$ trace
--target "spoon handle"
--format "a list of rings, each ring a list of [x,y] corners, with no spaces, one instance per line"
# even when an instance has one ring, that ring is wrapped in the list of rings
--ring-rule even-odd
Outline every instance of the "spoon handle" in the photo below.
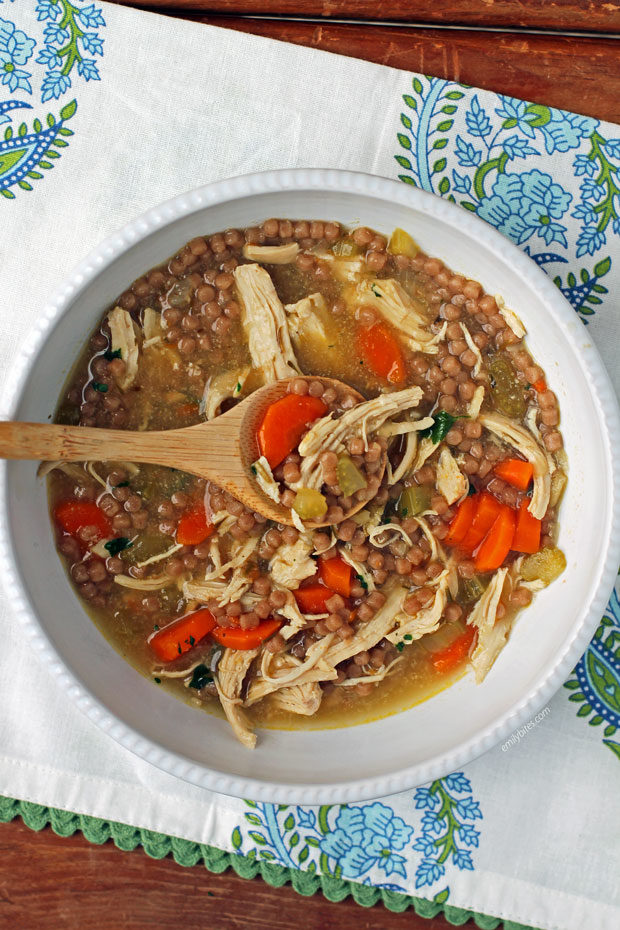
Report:
[[[146,451],[145,434],[119,430],[106,430],[94,428],[9,421],[2,421],[0,425],[0,458],[76,461],[130,460],[143,462],[152,460],[151,452],[155,455],[158,443],[150,443]],[[160,447],[157,461],[165,457],[165,451]],[[145,450],[148,457],[143,457]]]

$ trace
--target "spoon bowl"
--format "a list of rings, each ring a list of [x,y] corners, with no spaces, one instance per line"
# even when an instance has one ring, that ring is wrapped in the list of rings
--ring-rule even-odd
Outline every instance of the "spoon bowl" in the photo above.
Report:
[[[260,456],[256,437],[259,425],[268,407],[289,392],[293,379],[285,379],[264,386],[215,419],[189,427],[163,431],[134,431],[8,421],[0,422],[0,458],[72,461],[128,461],[161,465],[184,471],[213,482],[233,495],[247,507],[273,521],[286,525],[294,525],[290,509],[268,497],[262,490],[252,472],[252,465]],[[345,390],[359,402],[364,400],[361,394],[336,379],[312,376],[326,387]],[[364,507],[368,501],[364,500],[354,504],[341,518],[346,519]],[[312,529],[332,525],[333,522],[307,520],[305,526]],[[384,451],[377,475],[382,478],[388,456]]]

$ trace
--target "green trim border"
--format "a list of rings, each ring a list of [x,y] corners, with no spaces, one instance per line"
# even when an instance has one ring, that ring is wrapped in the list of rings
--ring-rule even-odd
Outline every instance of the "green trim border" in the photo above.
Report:
[[[399,913],[413,907],[418,916],[429,919],[441,913],[450,924],[459,927],[472,918],[479,930],[495,930],[502,925],[505,930],[537,930],[531,927],[457,907],[329,876],[314,874],[224,851],[215,847],[120,823],[49,807],[26,801],[0,796],[0,823],[7,823],[18,817],[32,831],[40,831],[49,825],[58,836],[66,838],[80,831],[88,842],[101,846],[111,839],[119,849],[128,852],[141,846],[150,858],[162,859],[171,854],[177,864],[186,867],[196,866],[202,862],[208,871],[220,874],[231,868],[242,878],[251,879],[259,876],[272,887],[281,887],[289,881],[297,893],[309,897],[320,891],[328,901],[337,903],[351,895],[358,905],[369,908],[381,901],[388,910]]]

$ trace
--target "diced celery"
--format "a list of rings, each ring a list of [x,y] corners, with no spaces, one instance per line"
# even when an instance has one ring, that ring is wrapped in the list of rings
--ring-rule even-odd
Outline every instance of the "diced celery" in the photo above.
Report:
[[[524,385],[518,380],[515,369],[509,359],[503,355],[497,355],[490,360],[489,371],[491,376],[490,391],[494,406],[500,412],[509,417],[522,418],[525,413],[527,404],[525,394]]]
[[[327,510],[327,503],[325,498],[319,491],[309,488],[300,488],[297,492],[295,499],[292,506],[295,511],[302,520],[314,520],[319,519],[324,516]]]
[[[344,497],[351,497],[355,492],[367,488],[367,481],[360,469],[355,464],[347,453],[339,456],[336,470],[338,483]]]
[[[566,558],[563,552],[555,547],[545,547],[538,552],[524,558],[521,567],[521,573],[524,580],[529,581],[541,580],[547,586],[558,577],[566,568]]]
[[[431,488],[426,486],[412,486],[405,489],[402,493],[398,501],[397,510],[400,517],[416,516],[429,508],[431,499]]]
[[[401,228],[395,228],[388,243],[387,251],[396,255],[403,255],[412,258],[418,254],[419,248],[412,237],[406,231]]]

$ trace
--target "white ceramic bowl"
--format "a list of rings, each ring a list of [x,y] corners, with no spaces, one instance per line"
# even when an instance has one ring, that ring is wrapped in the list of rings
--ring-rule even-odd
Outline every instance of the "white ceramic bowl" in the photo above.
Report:
[[[101,244],[74,272],[42,312],[39,326],[23,348],[6,390],[4,417],[44,422],[53,411],[66,374],[104,308],[143,271],[159,263],[196,235],[258,223],[270,216],[317,217],[370,226],[387,233],[397,225],[409,229],[428,254],[442,258],[451,268],[480,281],[491,294],[501,294],[527,325],[530,346],[561,403],[563,436],[570,461],[570,480],[561,511],[560,544],[569,562],[565,573],[520,616],[507,645],[482,685],[476,687],[470,675],[429,701],[392,717],[347,729],[315,731],[262,731],[254,753],[237,744],[226,723],[177,701],[135,672],[102,637],[75,597],[56,554],[48,519],[45,486],[35,478],[36,463],[9,463],[2,474],[0,512],[0,555],[11,604],[15,604],[35,652],[54,669],[67,695],[111,737],[149,762],[194,784],[233,795],[286,803],[334,803],[387,795],[433,779],[459,767],[503,739],[540,709],[559,687],[585,649],[604,609],[620,559],[618,408],[610,383],[585,327],[546,275],[524,254],[484,222],[444,200],[396,182],[366,175],[323,170],[296,170],[255,174],[209,185],[153,209]]]

